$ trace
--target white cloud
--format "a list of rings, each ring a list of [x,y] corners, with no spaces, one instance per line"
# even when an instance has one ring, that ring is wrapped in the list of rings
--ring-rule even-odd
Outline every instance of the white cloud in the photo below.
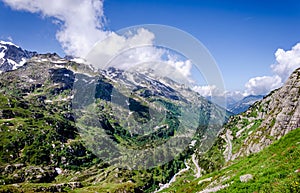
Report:
[[[216,87],[218,86],[215,85],[207,85],[203,86],[195,86],[194,85],[193,90],[197,92],[201,95],[205,97],[218,97],[229,98],[235,100],[240,100],[245,97],[244,96],[242,92],[238,91],[226,91],[222,89]]]
[[[272,69],[274,73],[281,77],[284,82],[294,70],[300,67],[300,43],[299,43],[295,45],[291,50],[285,51],[282,49],[278,49],[275,54],[276,59],[277,63],[272,65],[271,66]]]
[[[272,90],[273,90],[282,86],[287,79],[294,70],[300,67],[300,43],[298,43],[290,50],[286,51],[282,49],[278,49],[275,53],[276,61],[276,63],[270,66],[272,70],[274,75],[270,76],[265,76],[252,78],[245,84],[246,90],[244,94],[245,95],[253,94],[256,95],[263,95],[268,93]]]
[[[54,19],[55,23],[60,24],[60,30],[57,32],[56,37],[61,44],[66,54],[71,55],[82,57],[86,55],[91,48],[96,42],[105,38],[109,32],[102,31],[104,18],[103,7],[103,0],[52,0],[51,2],[47,0],[2,0],[13,9],[18,10],[24,10],[32,13],[36,13],[40,14],[45,17],[49,17]]]
[[[125,70],[133,70],[144,71],[150,68],[156,75],[169,77],[176,81],[183,83],[190,82],[192,64],[191,60],[178,58],[175,54],[164,48],[155,47],[154,42],[155,38],[155,34],[144,28],[140,28],[135,31],[131,31],[123,35],[112,33],[105,40],[98,42],[91,52],[86,57],[87,61],[102,69],[112,66]]]
[[[193,90],[197,92],[201,95],[205,97],[216,96],[224,96],[225,93],[223,92],[219,89],[218,89],[216,85],[207,85],[203,86],[195,86],[194,85]]]
[[[10,36],[7,37],[8,41],[13,42],[13,38]]]
[[[241,91],[226,91],[225,93],[227,100],[233,100],[237,101],[243,99],[245,97]]]
[[[53,0],[50,2],[47,0],[2,0],[13,9],[18,10],[24,10],[33,13],[41,14],[44,17],[52,18],[54,24],[60,26],[60,27],[55,36],[62,46],[66,54],[78,57],[87,57],[87,60],[98,67],[105,65],[111,60],[118,63],[118,67],[125,66],[129,67],[142,63],[153,62],[164,63],[164,65],[169,65],[173,67],[185,77],[190,76],[192,64],[189,60],[177,60],[169,55],[166,61],[161,58],[167,53],[160,49],[153,47],[153,43],[155,36],[154,34],[147,30],[142,28],[137,30],[135,34],[126,34],[122,36],[115,33],[103,30],[104,17],[103,6],[103,0]],[[95,45],[97,46],[93,50],[94,53],[89,53]],[[161,70],[163,70],[164,66],[160,66]]]
[[[176,69],[185,77],[190,77],[191,75],[192,64],[191,60],[179,60],[175,57],[171,55],[168,55],[168,57],[167,64],[168,64]]]
[[[111,62],[118,63],[118,65],[134,65],[138,62],[145,60],[153,59],[159,54],[154,52],[160,51],[153,48],[149,49],[149,46],[153,46],[153,41],[155,37],[154,34],[147,30],[140,27],[133,35],[133,33],[127,36],[119,35],[113,32],[105,39],[103,41],[99,41],[89,53],[86,58],[90,62],[98,67],[103,68],[107,66]]]
[[[277,75],[273,75],[275,76],[265,76],[252,78],[245,84],[246,90],[244,94],[245,96],[250,95],[264,95],[273,90],[281,86],[282,84],[282,79]]]

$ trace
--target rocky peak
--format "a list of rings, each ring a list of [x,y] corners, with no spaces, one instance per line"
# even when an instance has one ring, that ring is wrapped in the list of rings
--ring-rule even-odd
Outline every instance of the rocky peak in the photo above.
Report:
[[[32,52],[25,50],[24,50],[18,46],[10,42],[0,41],[0,71],[3,72],[14,70],[22,66],[26,63],[26,60],[36,55],[37,54],[36,52]]]

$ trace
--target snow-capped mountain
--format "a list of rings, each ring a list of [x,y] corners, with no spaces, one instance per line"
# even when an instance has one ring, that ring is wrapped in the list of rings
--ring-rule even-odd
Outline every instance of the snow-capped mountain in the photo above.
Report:
[[[14,70],[22,66],[26,63],[26,60],[37,54],[36,52],[32,52],[25,50],[24,50],[18,46],[10,42],[0,41],[0,72],[4,72]]]

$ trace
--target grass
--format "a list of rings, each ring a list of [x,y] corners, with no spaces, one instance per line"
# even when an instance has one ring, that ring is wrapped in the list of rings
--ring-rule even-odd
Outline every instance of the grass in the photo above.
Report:
[[[199,179],[192,178],[190,174],[185,174],[179,179],[169,188],[162,192],[198,192],[208,186],[212,182],[204,182],[198,185],[198,181],[212,177],[212,181],[219,181],[223,178],[228,177],[228,179],[219,184],[232,184],[228,187],[218,192],[289,192],[293,193],[300,192],[300,172],[295,172],[300,170],[300,128],[296,129],[297,130],[292,131],[282,138],[260,152],[247,157],[243,157],[235,161],[229,166],[220,170],[204,176]],[[250,174],[253,175],[253,179],[248,182],[240,182],[240,175]]]

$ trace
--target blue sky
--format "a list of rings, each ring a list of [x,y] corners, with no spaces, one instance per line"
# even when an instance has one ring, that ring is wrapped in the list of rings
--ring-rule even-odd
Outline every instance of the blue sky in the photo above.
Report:
[[[239,1],[228,0],[224,1],[220,0],[149,0],[145,1],[137,0],[106,0],[104,3],[104,13],[106,20],[105,28],[109,30],[115,31],[128,26],[143,24],[161,24],[173,26],[190,33],[204,44],[215,58],[223,75],[226,88],[230,90],[243,90],[245,84],[250,78],[260,76],[272,76],[272,71],[270,65],[276,63],[275,53],[278,48],[289,50],[300,41],[300,1],[282,0],[251,0]],[[0,6],[0,39],[6,40],[10,38],[16,43],[26,49],[33,50],[40,52],[57,52],[63,56],[63,50],[60,44],[56,39],[56,32],[61,27],[53,22],[53,18],[49,17],[44,17],[39,14],[13,10],[1,1]]]

